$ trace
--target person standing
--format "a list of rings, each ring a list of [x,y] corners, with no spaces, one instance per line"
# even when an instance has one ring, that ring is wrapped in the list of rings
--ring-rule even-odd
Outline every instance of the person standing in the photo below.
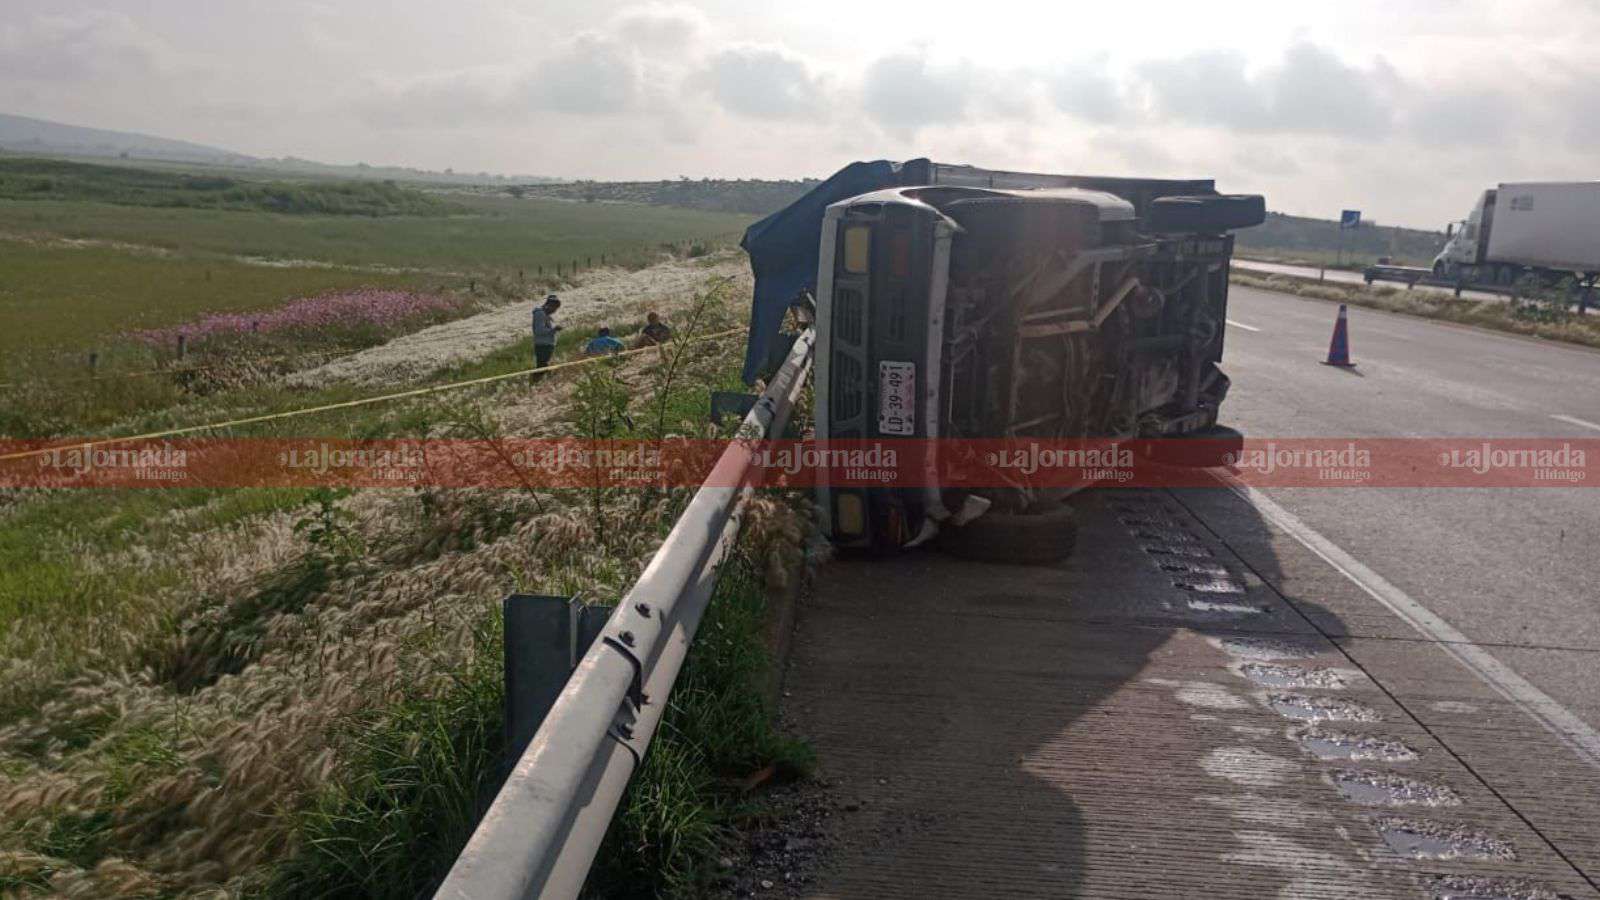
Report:
[[[532,334],[536,369],[544,368],[549,364],[555,349],[557,333],[561,330],[561,326],[554,324],[554,316],[562,303],[555,294],[548,294],[543,305],[532,310]]]

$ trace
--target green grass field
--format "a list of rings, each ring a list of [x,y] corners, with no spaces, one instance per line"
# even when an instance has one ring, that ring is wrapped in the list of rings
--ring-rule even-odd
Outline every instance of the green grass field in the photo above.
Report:
[[[540,291],[579,270],[603,264],[638,267],[658,260],[664,247],[684,248],[732,240],[752,218],[745,215],[630,204],[528,200],[450,192],[425,194],[409,188],[312,180],[303,184],[25,160],[8,160],[0,168],[0,322],[0,383],[83,376],[90,350],[97,353],[102,374],[150,367],[148,348],[130,345],[126,332],[188,323],[208,313],[268,310],[300,297],[363,287],[413,289],[464,296],[472,286],[479,298],[510,299]],[[202,208],[217,195],[253,202],[282,188],[303,201],[300,213],[236,207]],[[384,200],[386,190],[402,195],[384,215],[316,213],[318,205]],[[417,208],[430,209],[427,215],[394,214]]]
[[[101,246],[71,246],[0,239],[0,320],[8,326],[0,331],[0,355],[52,348],[103,348],[106,340],[128,331],[185,323],[206,313],[261,310],[276,306],[288,299],[344,288],[411,286],[424,280],[420,276],[329,268],[275,267],[246,264],[222,258],[204,260],[133,252]]]
[[[89,202],[0,200],[0,233],[107,241],[158,248],[198,259],[239,256],[279,260],[305,260],[343,265],[507,274],[522,268],[530,277],[540,265],[548,270],[606,255],[608,262],[636,265],[649,259],[662,244],[735,238],[754,217],[745,215],[614,203],[587,203],[460,195],[449,198],[469,211],[452,216],[315,216],[227,210],[138,207]]]

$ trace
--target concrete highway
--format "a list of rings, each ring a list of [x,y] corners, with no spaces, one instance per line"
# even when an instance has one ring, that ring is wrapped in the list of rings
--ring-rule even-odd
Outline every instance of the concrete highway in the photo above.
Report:
[[[1218,487],[1163,490],[1106,489],[1079,495],[1078,550],[1056,567],[989,566],[926,552],[824,565],[799,617],[783,715],[817,749],[830,815],[821,830],[834,862],[798,892],[815,897],[964,896],[1387,898],[1600,898],[1600,499],[1594,488],[1243,488],[1219,473]],[[1600,437],[1600,353],[1354,308],[1350,321],[1354,371],[1322,366],[1337,306],[1330,303],[1235,287],[1224,364],[1234,384],[1222,418],[1253,438],[1358,437]]]
[[[1336,305],[1237,287],[1230,294],[1230,326],[1224,364],[1235,384],[1224,410],[1224,420],[1253,437],[1600,437],[1600,352],[1356,308],[1350,310],[1354,372],[1323,366]],[[1268,490],[1269,497],[1472,639],[1598,729],[1600,725],[1600,492],[1589,487],[1375,489],[1347,487]]]

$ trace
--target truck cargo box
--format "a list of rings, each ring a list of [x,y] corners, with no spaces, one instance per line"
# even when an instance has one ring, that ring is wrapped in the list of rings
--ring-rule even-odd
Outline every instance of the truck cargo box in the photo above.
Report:
[[[1600,272],[1600,182],[1501,183],[1496,194],[1486,252],[1487,260],[1497,263],[1515,263],[1523,266],[1579,272]]]

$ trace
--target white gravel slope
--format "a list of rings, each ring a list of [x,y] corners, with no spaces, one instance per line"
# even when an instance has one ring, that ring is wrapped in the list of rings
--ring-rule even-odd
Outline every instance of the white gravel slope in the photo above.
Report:
[[[289,376],[288,383],[297,386],[323,386],[337,381],[376,386],[409,382],[447,366],[473,362],[528,335],[535,297],[473,316],[427,328],[374,347]],[[641,318],[647,309],[659,310],[671,322],[675,313],[688,309],[694,295],[716,279],[734,277],[734,289],[748,294],[752,282],[745,255],[731,252],[694,260],[672,260],[641,270],[601,269],[584,274],[579,284],[558,291],[563,303],[557,321],[566,328],[584,330],[616,320]]]

